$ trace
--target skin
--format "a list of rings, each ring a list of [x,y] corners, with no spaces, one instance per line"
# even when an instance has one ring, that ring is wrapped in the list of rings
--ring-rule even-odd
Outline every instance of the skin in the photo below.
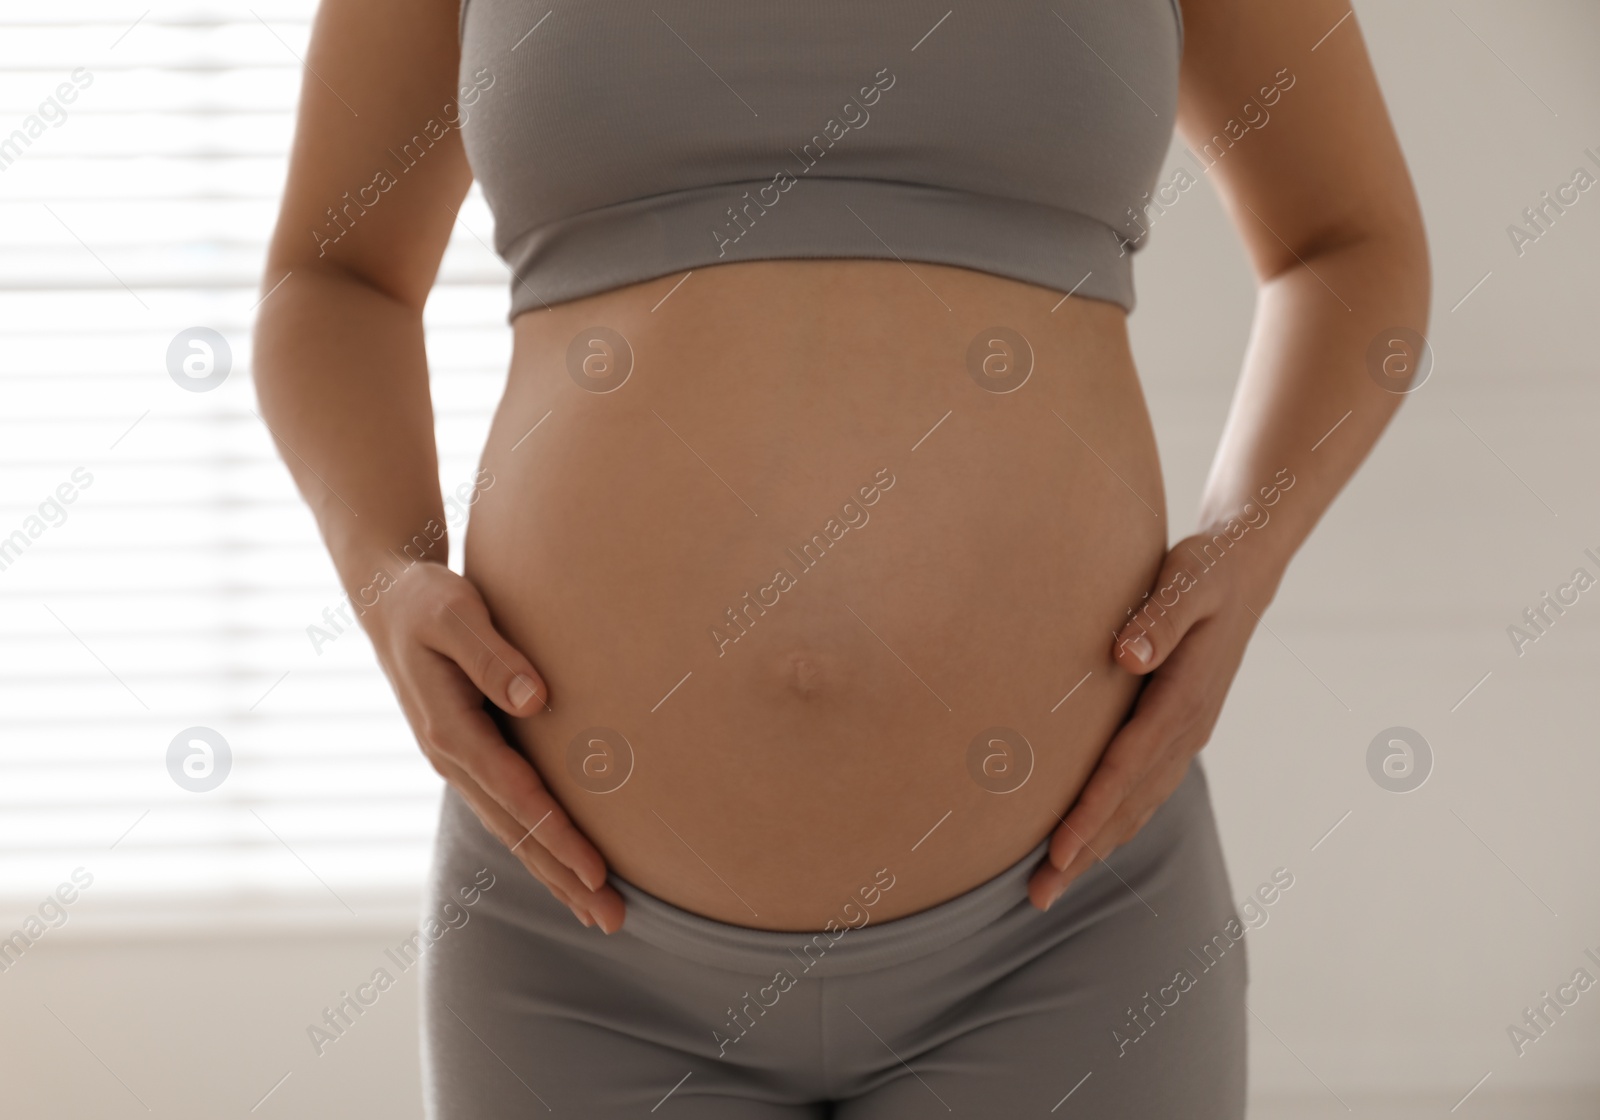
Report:
[[[880,921],[931,906],[989,878],[1051,834],[1050,852],[1028,889],[1041,908],[1148,821],[1209,737],[1247,643],[1294,553],[1369,450],[1402,398],[1372,381],[1365,356],[1374,336],[1427,325],[1429,270],[1417,203],[1354,21],[1340,3],[1194,0],[1186,4],[1179,129],[1197,149],[1284,67],[1295,84],[1208,173],[1237,225],[1259,280],[1257,315],[1241,379],[1192,534],[1168,550],[1159,466],[1119,307],[947,266],[852,260],[752,262],[701,269],[656,312],[677,276],[523,314],[482,467],[493,480],[475,501],[462,576],[449,571],[422,331],[422,309],[471,175],[454,129],[336,244],[316,243],[326,208],[391,162],[384,153],[456,96],[456,5],[445,0],[326,0],[317,13],[288,181],[263,283],[254,368],[260,404],[425,755],[500,840],[583,922],[614,932],[626,915],[608,868],[675,904],[737,925],[816,930],[884,866],[897,880],[870,911]],[[718,651],[708,627],[767,575],[775,550],[810,533],[886,463],[896,477],[863,527],[732,646]],[[967,342],[995,323],[1016,323],[1035,351],[1037,374],[1015,394],[985,393],[966,369]],[[996,795],[968,777],[963,755],[976,729],[1025,725],[1037,766],[1020,790]],[[585,726],[630,727],[637,766],[621,789],[595,795],[566,767],[567,743]],[[565,370],[568,343],[595,324],[627,336],[638,368],[624,391],[587,393]],[[1209,568],[1197,559],[1218,532],[1236,542]],[[1082,691],[1044,715],[1082,677]]]
[[[480,464],[495,480],[473,507],[464,565],[505,639],[529,657],[550,689],[551,710],[507,721],[507,732],[618,875],[681,907],[731,924],[817,930],[882,869],[897,885],[871,908],[874,921],[926,908],[993,877],[1044,837],[1131,705],[1138,680],[1111,665],[1105,640],[1154,573],[1166,548],[1155,448],[1117,307],[1062,297],[967,270],[890,261],[768,261],[698,270],[655,311],[677,276],[538,311],[517,323],[511,377]],[[1037,370],[1013,393],[986,392],[967,369],[966,348],[999,319],[1028,338]],[[588,392],[569,375],[564,354],[592,323],[629,338],[635,370],[619,390]],[[979,731],[999,724],[1022,732],[1036,757],[1020,787],[1000,795],[969,776],[967,746]],[[624,785],[601,794],[572,774],[568,743],[597,724],[626,733],[636,763]],[[1124,433],[1091,449],[1074,434],[1111,423]],[[790,308],[825,308],[824,331]],[[808,571],[794,553],[809,538],[815,554]],[[794,579],[787,592],[772,577],[779,566]]]
[[[1354,17],[1328,35],[1349,9],[1336,0],[1277,6],[1250,0],[1189,0],[1183,4],[1187,41],[1181,70],[1178,129],[1192,148],[1204,143],[1250,94],[1251,78],[1289,65],[1297,84],[1273,110],[1273,122],[1232,149],[1209,172],[1248,252],[1258,283],[1257,310],[1245,364],[1199,508],[1199,532],[1172,547],[1151,590],[1169,586],[1180,570],[1200,577],[1195,551],[1259,494],[1259,483],[1286,464],[1298,480],[1293,500],[1274,508],[1273,531],[1246,536],[1226,562],[1206,571],[1176,607],[1155,618],[1145,613],[1119,633],[1113,647],[1119,665],[1147,679],[1133,716],[1116,735],[1052,841],[1048,862],[1030,880],[1030,898],[1045,908],[1098,859],[1133,836],[1177,786],[1187,762],[1207,743],[1250,637],[1300,545],[1370,450],[1404,397],[1376,385],[1367,368],[1367,346],[1396,327],[1426,331],[1432,279],[1420,209]],[[1346,415],[1333,437],[1322,439]]]

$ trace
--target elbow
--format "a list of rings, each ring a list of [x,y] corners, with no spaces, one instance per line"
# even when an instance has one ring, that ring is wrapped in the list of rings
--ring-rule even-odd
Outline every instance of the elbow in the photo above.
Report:
[[[1382,271],[1376,291],[1386,293],[1384,299],[1393,322],[1410,326],[1425,336],[1428,332],[1431,312],[1432,278],[1431,256],[1425,227],[1419,211],[1402,221],[1397,221],[1375,238],[1374,254]]]
[[[1419,328],[1426,326],[1432,287],[1431,253],[1425,224],[1419,201],[1412,189],[1404,191],[1403,204],[1389,220],[1379,224],[1375,237],[1381,255],[1390,271],[1399,296],[1408,307],[1414,306],[1420,316]]]
[[[1406,204],[1381,217],[1375,215],[1359,222],[1339,222],[1311,232],[1279,259],[1258,274],[1258,287],[1263,291],[1309,268],[1321,275],[1334,273],[1354,281],[1356,288],[1376,300],[1367,306],[1375,312],[1382,306],[1382,317],[1393,323],[1409,325],[1420,331],[1426,329],[1432,292],[1432,270],[1429,243],[1421,212],[1413,197],[1406,198]]]

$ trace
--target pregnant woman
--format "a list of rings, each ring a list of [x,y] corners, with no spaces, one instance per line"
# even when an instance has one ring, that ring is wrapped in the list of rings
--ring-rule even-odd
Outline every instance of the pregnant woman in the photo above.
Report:
[[[1290,558],[1371,447],[1406,389],[1428,311],[1429,273],[1419,207],[1346,0],[1057,0],[948,9],[942,0],[725,1],[324,0],[315,23],[285,196],[264,282],[254,366],[261,406],[424,752],[447,782],[428,909],[458,924],[425,958],[423,1087],[431,1117],[482,1120],[538,1115],[883,1120],[928,1116],[1241,1117],[1245,1103],[1245,948],[1197,755]],[[1259,282],[1255,329],[1192,536],[1169,528],[1156,445],[1128,343],[1133,256],[1165,209],[1207,177],[1233,217]],[[509,267],[513,359],[477,474],[451,497],[472,503],[463,574],[450,571],[423,334],[423,307],[473,176],[494,212],[493,246]],[[1190,146],[1162,176],[1175,124]]]

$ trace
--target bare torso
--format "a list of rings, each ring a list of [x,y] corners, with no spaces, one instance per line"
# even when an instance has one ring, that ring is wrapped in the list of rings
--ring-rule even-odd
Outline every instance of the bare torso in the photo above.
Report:
[[[728,923],[770,929],[819,929],[869,892],[873,922],[922,910],[980,884],[1023,856],[1056,826],[1134,698],[1138,681],[1110,662],[1111,635],[1155,577],[1167,542],[1157,453],[1119,307],[951,266],[856,260],[729,264],[618,290],[520,316],[509,380],[482,459],[484,489],[471,514],[465,564],[504,634],[531,658],[551,687],[550,709],[509,728],[578,825],[621,877],[680,907]],[[632,361],[604,342],[598,326],[625,338]]]

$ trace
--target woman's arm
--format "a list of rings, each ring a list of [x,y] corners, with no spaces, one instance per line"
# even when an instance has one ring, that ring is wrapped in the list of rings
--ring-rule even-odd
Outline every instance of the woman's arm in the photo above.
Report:
[[[449,570],[422,322],[423,308],[471,177],[457,126],[484,91],[473,84],[458,90],[457,0],[323,0],[314,23],[283,203],[269,250],[255,337],[254,377],[262,414],[315,520],[423,751],[484,822],[582,920],[614,929],[621,921],[622,899],[604,881],[604,862],[542,785],[531,765],[505,742],[484,706],[485,696],[513,715],[530,715],[545,703],[546,687],[534,667],[497,632],[472,584]]]
[[[1344,0],[1183,0],[1186,43],[1180,78],[1179,129],[1204,164],[1247,248],[1259,283],[1256,316],[1241,378],[1202,499],[1197,533],[1173,547],[1154,586],[1114,642],[1114,658],[1128,672],[1149,676],[1132,716],[1110,743],[1029,886],[1034,904],[1047,907],[1072,879],[1137,832],[1173,790],[1211,733],[1254,626],[1274,595],[1290,559],[1371,449],[1401,400],[1428,317],[1431,279],[1419,206],[1353,14]]]

